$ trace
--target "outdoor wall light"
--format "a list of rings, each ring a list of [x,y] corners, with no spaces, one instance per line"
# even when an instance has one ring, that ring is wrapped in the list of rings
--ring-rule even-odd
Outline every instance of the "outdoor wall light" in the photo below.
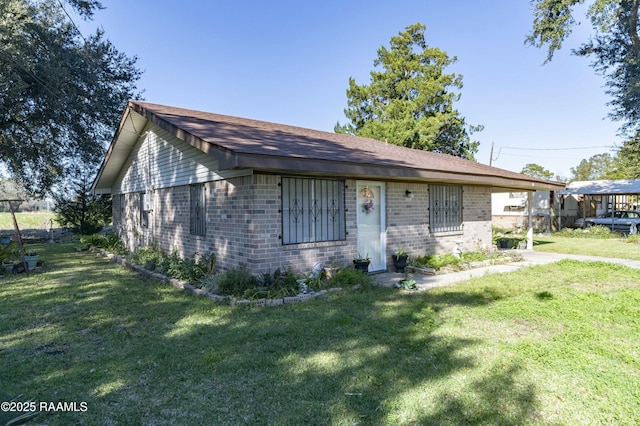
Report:
[[[406,190],[405,193],[406,197],[412,199],[413,197],[413,195],[411,191],[410,190]]]

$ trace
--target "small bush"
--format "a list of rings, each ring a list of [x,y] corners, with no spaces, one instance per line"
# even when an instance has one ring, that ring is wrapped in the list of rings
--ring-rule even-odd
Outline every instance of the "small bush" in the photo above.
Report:
[[[152,246],[140,247],[129,256],[129,260],[133,263],[142,266],[146,269],[152,271],[156,271],[160,273],[166,273],[166,267],[168,263],[166,254],[156,245],[150,245]]]
[[[111,231],[104,234],[95,234],[84,236],[80,239],[81,243],[86,244],[93,247],[101,248],[108,251],[112,253],[121,254],[125,254],[127,250],[124,245],[120,238],[116,232]]]
[[[328,285],[330,287],[352,287],[358,285],[362,287],[368,287],[374,284],[373,278],[367,274],[350,267],[345,267],[339,269],[330,279]]]
[[[248,269],[243,263],[239,267],[230,269],[223,273],[209,275],[200,280],[203,288],[212,293],[237,297],[244,295],[247,290],[255,289],[258,285],[258,280]]]
[[[199,281],[203,288],[210,292],[218,294],[251,299],[266,298],[281,298],[298,294],[300,291],[300,286],[298,282],[299,276],[294,273],[289,269],[283,272],[279,267],[272,274],[269,270],[260,274],[256,277],[252,275],[245,265],[241,265],[240,267],[231,269],[223,273],[207,275]]]
[[[416,266],[430,268],[438,270],[445,266],[453,266],[458,265],[464,261],[462,259],[457,257],[452,254],[444,254],[440,255],[428,255],[415,258],[412,263]]]
[[[146,270],[154,271],[191,283],[197,283],[206,275],[212,273],[215,267],[216,261],[215,254],[203,255],[194,254],[187,258],[181,258],[176,248],[171,254],[167,254],[156,245],[141,247],[130,255],[130,261],[134,263],[143,266]]]
[[[0,264],[6,261],[11,262],[17,260],[19,256],[19,252],[15,243],[11,241],[7,244],[0,245]]]

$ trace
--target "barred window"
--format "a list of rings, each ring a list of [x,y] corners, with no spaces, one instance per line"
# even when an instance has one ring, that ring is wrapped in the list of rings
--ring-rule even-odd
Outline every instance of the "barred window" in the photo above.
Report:
[[[189,186],[190,192],[190,234],[195,235],[202,236],[206,235],[206,205],[205,184],[194,184]]]
[[[283,177],[281,182],[282,200],[281,214],[282,218],[282,241],[285,245],[311,242],[332,241],[346,240],[345,211],[345,203],[344,199],[345,183],[341,180]]]
[[[462,186],[430,185],[429,192],[429,214],[430,232],[462,231]]]
[[[117,220],[118,220],[120,224],[124,224],[126,220],[126,195],[124,194],[119,194],[119,215]]]
[[[148,208],[148,194],[144,192],[139,192],[139,200],[140,222],[140,226],[143,228],[147,228],[149,219]]]

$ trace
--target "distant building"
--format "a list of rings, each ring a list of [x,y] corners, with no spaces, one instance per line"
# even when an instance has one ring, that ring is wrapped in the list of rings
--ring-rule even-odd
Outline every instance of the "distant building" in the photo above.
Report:
[[[581,217],[593,217],[605,214],[612,211],[640,209],[640,179],[619,179],[613,180],[576,181],[567,184],[565,190],[555,191],[537,191],[533,193],[533,207],[532,212],[534,229],[543,230],[556,230],[565,227],[573,227],[575,220]],[[528,222],[527,192],[504,192],[492,194],[492,225],[497,228],[510,229],[526,229]]]
[[[558,191],[558,194],[575,197],[579,201],[580,207],[577,217],[590,217],[602,215],[612,211],[625,210],[638,210],[639,206],[640,184],[640,179],[620,179],[612,180],[575,181],[568,184],[565,190]]]
[[[571,227],[579,215],[579,209],[578,198],[571,194],[561,194],[557,191],[535,191],[532,198],[532,216],[534,230],[557,230],[563,227]],[[502,192],[492,194],[492,225],[497,228],[510,229],[526,229],[528,225],[528,192]]]

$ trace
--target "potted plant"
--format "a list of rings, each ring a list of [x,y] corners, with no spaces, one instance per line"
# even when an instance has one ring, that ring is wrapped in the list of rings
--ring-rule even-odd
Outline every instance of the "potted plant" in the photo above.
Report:
[[[416,281],[412,278],[408,272],[404,272],[404,279],[400,280],[396,285],[396,287],[401,289],[408,290],[417,290],[417,285]]]
[[[362,272],[367,273],[369,268],[370,260],[370,259],[367,253],[367,255],[363,257],[359,254],[358,253],[358,257],[355,259],[353,261],[355,269],[359,270]]]
[[[13,267],[13,263],[16,257],[16,253],[15,246],[12,241],[7,244],[0,245],[0,263],[4,270],[11,271]]]
[[[396,272],[404,272],[405,269],[407,265],[408,255],[404,250],[405,249],[401,249],[392,255],[393,262]]]
[[[24,255],[24,262],[27,264],[28,270],[32,270],[36,268],[38,261],[38,253],[32,250],[30,251],[26,251]]]

